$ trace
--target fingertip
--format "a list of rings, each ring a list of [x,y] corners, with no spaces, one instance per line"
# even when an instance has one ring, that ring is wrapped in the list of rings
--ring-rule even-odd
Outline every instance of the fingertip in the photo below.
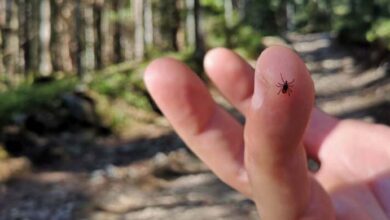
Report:
[[[183,127],[188,121],[192,122],[193,126],[188,126],[195,132],[201,129],[215,109],[215,104],[205,85],[197,75],[185,64],[175,59],[167,57],[159,58],[151,62],[144,72],[144,81],[151,96],[159,107],[162,112],[171,122],[175,127]]]
[[[257,70],[266,74],[267,73],[274,75],[276,81],[279,81],[279,73],[281,72],[284,74],[295,76],[304,76],[310,78],[309,73],[303,61],[298,54],[289,48],[282,46],[271,46],[273,47],[266,48],[260,55],[256,63],[256,70]],[[270,74],[268,77],[272,77]]]
[[[205,55],[203,64],[206,71],[207,72],[211,72],[216,68],[218,68],[218,60],[223,59],[223,57],[227,54],[231,53],[231,51],[225,48],[221,47],[217,47],[210,50]]]
[[[309,73],[305,65],[298,55],[290,49],[282,46],[274,46],[268,48],[262,52],[257,61],[255,70],[254,91],[252,98],[250,111],[246,135],[249,141],[255,144],[260,141],[268,143],[265,145],[272,145],[276,149],[286,150],[286,147],[293,149],[301,143],[312,109],[314,102],[314,87]],[[257,132],[261,130],[263,134],[259,136]],[[252,149],[257,151],[257,148]],[[285,85],[286,81],[288,85]]]
[[[275,88],[275,84],[283,82],[281,78],[288,82],[295,81],[294,90],[298,89],[298,91],[294,93],[296,94],[305,96],[306,100],[313,100],[314,94],[314,85],[312,80],[310,74],[301,58],[294,51],[289,48],[282,46],[273,46],[264,50],[259,57],[256,63],[256,67],[255,76],[258,78],[262,78],[263,81],[268,82],[268,86],[274,87],[273,91],[279,88]],[[281,97],[286,97],[284,96],[278,96]]]
[[[242,57],[233,51],[229,49],[221,47],[220,47],[209,50],[206,54],[204,60],[204,67],[207,73],[217,73],[221,71],[215,71],[221,69],[222,66],[224,70],[229,70],[229,72],[244,72],[243,74],[247,74],[246,72],[252,72],[253,69],[251,67]],[[221,74],[224,72],[223,70]]]
[[[144,82],[148,89],[154,87],[151,85],[153,85],[157,82],[161,83],[161,80],[168,79],[169,81],[169,77],[165,77],[174,69],[181,68],[185,68],[184,64],[183,64],[179,61],[169,57],[163,57],[154,60],[148,65],[144,73],[143,78]]]
[[[230,49],[222,48],[216,48],[209,51],[206,55],[204,61],[204,65],[205,71],[211,80],[230,103],[240,111],[245,114],[247,111],[249,102],[253,92],[253,84],[254,70],[243,58]]]
[[[281,119],[280,115],[288,115],[295,120],[298,119],[300,126],[307,123],[314,103],[314,85],[309,73],[305,65],[299,56],[289,48],[281,46],[272,46],[263,51],[257,60],[255,74],[255,87],[254,98],[262,99],[261,103],[265,104],[268,109],[278,113],[275,117]],[[252,99],[253,106],[259,108],[257,101]],[[300,121],[299,118],[304,119]]]

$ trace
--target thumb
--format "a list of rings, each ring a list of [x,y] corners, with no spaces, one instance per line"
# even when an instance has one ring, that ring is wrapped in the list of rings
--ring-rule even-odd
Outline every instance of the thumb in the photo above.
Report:
[[[317,219],[326,219],[326,216],[331,216],[331,207],[329,198],[319,185],[308,173],[306,161],[306,154],[302,142],[304,132],[309,119],[314,100],[314,89],[312,80],[304,64],[294,52],[284,47],[272,47],[265,50],[260,56],[256,65],[254,92],[250,109],[246,119],[245,132],[245,162],[249,175],[253,198],[259,211],[261,219],[301,219],[307,217],[319,217]],[[319,207],[316,203],[322,203]]]

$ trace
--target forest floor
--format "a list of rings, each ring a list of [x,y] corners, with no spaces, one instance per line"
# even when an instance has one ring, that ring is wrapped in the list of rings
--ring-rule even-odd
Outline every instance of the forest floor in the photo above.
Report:
[[[123,220],[170,219],[174,220],[205,219],[244,220],[258,219],[253,203],[221,182],[197,159],[186,149],[184,144],[172,130],[166,120],[159,116],[133,109],[125,110],[126,114],[137,115],[131,125],[119,136],[112,135],[101,137],[88,130],[76,133],[64,132],[51,137],[69,149],[74,149],[74,156],[33,167],[0,185],[0,219],[46,219],[57,220],[80,219],[103,220]],[[376,68],[367,68],[358,55],[363,52],[335,44],[329,34],[320,34],[302,35],[290,34],[289,38],[291,45],[302,56],[312,73],[317,93],[317,105],[325,111],[340,117],[357,118],[369,121],[390,124],[389,107],[390,93],[389,64],[382,64]],[[25,167],[29,167],[25,160],[19,159]],[[225,102],[221,101],[222,105],[230,108]],[[78,151],[81,146],[84,150]]]

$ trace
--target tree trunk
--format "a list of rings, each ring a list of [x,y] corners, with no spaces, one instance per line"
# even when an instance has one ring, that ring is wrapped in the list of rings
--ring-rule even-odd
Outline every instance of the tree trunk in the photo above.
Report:
[[[144,35],[143,16],[143,8],[144,10],[143,4],[143,0],[134,0],[134,6],[133,4],[135,23],[135,41],[134,45],[135,51],[135,59],[139,61],[143,59],[144,57]]]
[[[239,17],[239,21],[243,21],[246,17],[246,12],[248,1],[249,0],[240,0],[238,3]]]
[[[121,8],[122,3],[121,5],[122,0],[112,0],[112,6],[113,10],[116,14],[117,15],[115,20],[114,27],[114,52],[114,62],[117,63],[122,62],[123,60],[122,44],[121,37],[122,39],[121,33],[121,29],[122,27],[121,22],[118,15],[119,15]],[[133,0],[135,1],[137,0]]]
[[[81,0],[77,0],[76,3],[75,13],[76,17],[75,16],[76,23],[76,27],[75,32],[77,44],[76,57],[77,75],[81,78],[83,77],[85,69],[84,68],[82,60],[82,54],[84,49],[84,45],[82,37],[83,29],[83,25],[82,23],[83,21],[81,12],[82,8],[81,4]]]
[[[30,2],[31,6],[31,19],[29,23],[30,25],[30,34],[29,38],[30,44],[30,55],[29,62],[30,70],[35,73],[39,71],[39,66],[40,42],[39,35],[40,15],[39,11],[40,6],[39,1],[41,0],[27,0]]]
[[[108,1],[104,1],[104,4],[102,14],[101,32],[105,34],[102,35],[102,60],[103,66],[111,65],[114,60],[115,62],[114,49],[114,26],[110,15],[113,8],[112,0]]]
[[[0,0],[0,28],[2,31],[6,23],[6,1],[8,0]]]
[[[145,25],[145,42],[147,47],[149,48],[153,46],[154,39],[153,20],[153,13],[152,4],[151,0],[145,0],[145,11],[144,15]]]
[[[94,24],[94,18],[92,5],[88,4],[84,4],[84,14],[85,26],[84,30],[85,38],[85,51],[83,55],[84,64],[86,68],[86,70],[91,70],[95,69],[95,58],[94,47],[95,43]]]
[[[200,9],[199,0],[186,0],[187,10],[187,17],[186,21],[187,25],[187,39],[190,45],[195,48],[195,52],[198,56],[202,56],[204,52],[203,45],[201,38],[200,30],[199,25],[199,15]]]
[[[224,0],[224,11],[225,23],[227,28],[232,28],[233,24],[233,4],[232,0]]]
[[[99,69],[103,68],[102,52],[103,36],[102,24],[104,5],[104,0],[96,0],[94,6],[94,25],[95,35],[96,37],[94,49],[95,57],[95,64],[97,69]]]
[[[31,34],[30,29],[31,7],[31,3],[27,0],[19,0],[20,5],[19,10],[23,13],[19,13],[19,21],[21,28],[19,28],[20,50],[20,60],[23,60],[23,69],[26,76],[30,69],[30,36]]]
[[[286,26],[287,24],[286,30],[289,31],[293,31],[295,29],[294,18],[295,11],[294,2],[287,2],[286,5]]]
[[[200,5],[199,0],[194,0],[194,17],[195,23],[194,21],[195,31],[195,45],[196,51],[195,49],[195,54],[198,59],[201,59],[203,56],[205,52],[204,49],[203,41],[201,37],[199,21],[200,15]]]
[[[164,4],[158,4],[158,10],[155,11],[158,13],[157,27],[155,33],[156,44],[160,46],[160,49],[165,50],[173,50],[178,51],[177,36],[177,32],[179,28],[179,21],[178,23],[180,17],[177,8],[177,0],[166,0]]]
[[[41,0],[40,7],[40,29],[39,33],[40,39],[40,59],[39,70],[41,75],[45,75],[45,76],[49,75],[52,71],[52,67],[50,50],[51,30],[51,13],[50,0]]]
[[[175,7],[172,7],[172,20],[170,26],[171,36],[171,40],[173,48],[175,51],[179,51],[180,49],[178,37],[178,33],[180,29],[180,13],[178,7],[178,2],[177,0],[173,0],[171,4]]]
[[[19,45],[18,30],[19,26],[18,19],[18,6],[15,0],[7,0],[6,9],[6,25],[4,39],[4,63],[7,74],[8,80],[13,80],[14,75],[17,71],[18,60],[19,56]]]
[[[5,69],[4,70],[3,57],[4,53],[3,46],[3,36],[4,30],[3,32],[6,22],[6,0],[0,0],[0,77],[2,77],[4,73]]]
[[[54,36],[53,43],[53,48],[52,48],[55,59],[53,61],[54,69],[62,71],[69,72],[73,71],[73,67],[71,55],[71,34],[70,36],[71,30],[69,23],[73,23],[72,20],[72,9],[70,3],[67,1],[61,0],[53,1],[54,7],[52,22],[53,26],[53,32]]]
[[[133,8],[132,10],[132,4],[133,0],[127,0],[123,2],[122,3],[121,8],[122,8],[120,19],[121,27],[120,31],[121,41],[123,60],[132,60],[134,57],[134,53],[133,49],[134,45],[134,27],[133,29],[134,21],[134,16],[130,16],[132,15]]]
[[[182,19],[181,12],[185,10],[186,6],[183,4],[186,2],[182,1],[175,1],[176,6],[175,12],[176,10],[175,18],[176,28],[176,43],[178,51],[181,51],[185,49],[186,45],[186,27],[184,19]]]
[[[194,6],[194,0],[186,0],[186,6],[187,10],[186,17],[186,28],[187,32],[186,37],[187,35],[187,41],[189,45],[189,46],[194,48],[196,47],[195,42],[195,38],[196,33],[195,29],[195,25]]]

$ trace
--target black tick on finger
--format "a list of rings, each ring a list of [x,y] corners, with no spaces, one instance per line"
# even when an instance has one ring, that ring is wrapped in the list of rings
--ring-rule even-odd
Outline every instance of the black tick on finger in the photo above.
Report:
[[[277,94],[279,95],[280,93],[284,94],[288,93],[287,94],[290,96],[292,92],[292,89],[294,85],[295,80],[293,78],[293,80],[289,82],[286,80],[284,80],[282,74],[280,74],[282,82],[283,83],[278,83],[277,82],[276,87],[280,88],[279,92]]]

